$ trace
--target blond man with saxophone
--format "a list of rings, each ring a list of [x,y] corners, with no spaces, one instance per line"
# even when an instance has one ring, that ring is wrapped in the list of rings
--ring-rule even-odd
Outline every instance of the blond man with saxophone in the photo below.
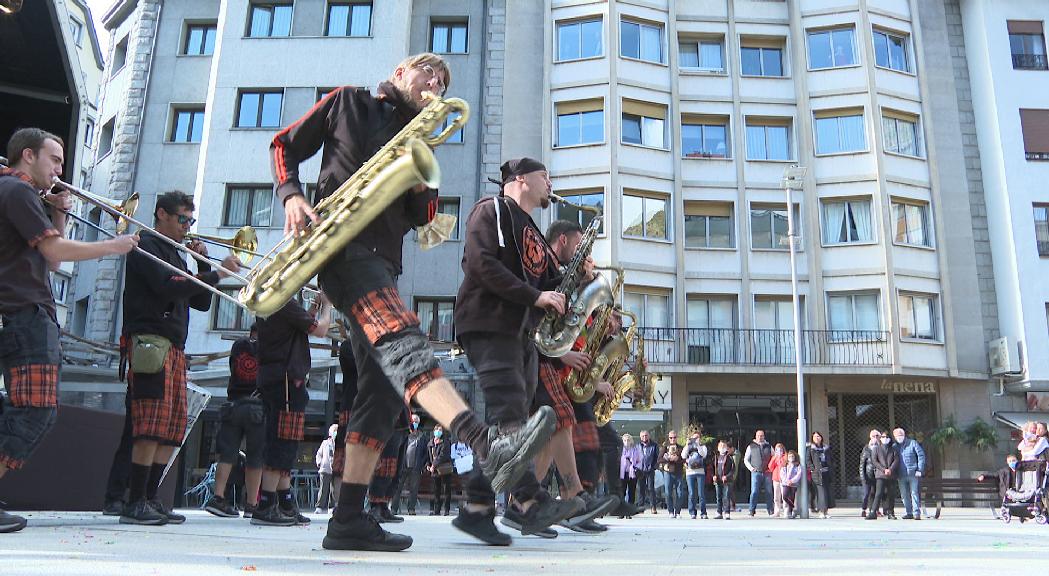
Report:
[[[338,505],[322,545],[328,549],[400,551],[412,545],[411,537],[387,533],[364,509],[364,499],[382,449],[405,402],[418,404],[454,435],[470,444],[486,473],[507,484],[524,474],[532,457],[552,431],[553,421],[548,413],[539,413],[514,433],[500,434],[471,411],[442,373],[417,318],[397,292],[404,235],[414,227],[426,225],[436,215],[437,191],[418,185],[402,196],[403,190],[383,190],[398,197],[363,228],[343,250],[327,262],[318,277],[322,288],[334,305],[349,319],[359,379],[358,395],[340,417],[346,431],[345,461]],[[452,79],[446,63],[437,55],[426,53],[404,59],[374,93],[351,87],[336,88],[296,122],[277,134],[270,147],[277,194],[284,203],[286,232],[302,233],[310,222],[318,224],[318,215],[303,193],[298,166],[324,146],[316,202],[332,194],[420,113],[431,95],[441,97]]]

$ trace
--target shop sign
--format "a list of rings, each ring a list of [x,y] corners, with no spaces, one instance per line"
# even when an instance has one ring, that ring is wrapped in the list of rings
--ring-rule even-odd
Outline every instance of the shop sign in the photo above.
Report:
[[[903,394],[936,394],[936,385],[935,381],[893,381],[883,380],[881,387],[882,390]]]

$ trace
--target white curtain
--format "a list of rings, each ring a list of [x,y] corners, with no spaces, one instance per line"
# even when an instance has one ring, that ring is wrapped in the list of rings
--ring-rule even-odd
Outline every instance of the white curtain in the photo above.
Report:
[[[878,310],[878,294],[863,294],[854,296],[855,308],[855,330],[875,331],[880,329],[879,315]]]
[[[647,146],[665,148],[665,135],[664,120],[655,118],[642,117],[642,143]]]
[[[897,120],[896,123],[899,142],[899,153],[914,156],[918,156],[917,133],[915,123],[901,120]]]
[[[227,205],[225,225],[239,227],[248,224],[248,216],[247,212],[249,199],[250,190],[241,188],[234,188],[229,190],[228,205]]]
[[[926,246],[927,242],[924,223],[925,219],[924,215],[925,211],[924,206],[906,205],[907,242],[912,244]]]
[[[762,126],[746,126],[747,158],[753,160],[764,160],[769,158],[767,151],[765,137],[766,127]]]
[[[829,202],[824,204],[824,232],[825,242],[830,244],[846,242],[848,238],[845,226],[845,203],[841,202]]]
[[[840,151],[861,151],[866,147],[864,126],[862,114],[855,116],[847,116],[838,118],[839,125],[840,147]]]
[[[722,52],[720,43],[701,43],[700,66],[705,69],[716,70],[723,70],[724,68],[722,61]]]
[[[850,330],[853,328],[851,304],[851,296],[831,296],[829,299],[829,315],[828,322],[830,330]]]
[[[852,201],[848,202],[849,209],[855,231],[855,238],[849,239],[852,241],[863,242],[872,240],[870,209],[870,202],[865,200],[863,201]]]

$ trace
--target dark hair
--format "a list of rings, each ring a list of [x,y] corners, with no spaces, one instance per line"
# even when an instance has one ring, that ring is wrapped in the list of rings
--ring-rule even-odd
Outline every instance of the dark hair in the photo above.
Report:
[[[814,436],[819,435],[820,439],[821,445],[825,442],[825,438],[823,434],[821,432],[817,431],[812,431],[810,435],[810,441],[814,441]]]
[[[560,236],[572,233],[578,233],[582,234],[582,228],[577,222],[561,219],[553,221],[548,228],[546,235],[547,242],[551,244],[555,243]]]
[[[8,162],[13,166],[22,160],[22,155],[24,150],[28,149],[36,153],[43,147],[45,140],[50,139],[56,141],[59,145],[64,147],[64,141],[58,136],[38,128],[23,128],[16,131],[11,137],[8,142],[7,151]]]
[[[172,215],[176,214],[180,208],[186,208],[190,210],[195,210],[195,206],[192,197],[178,190],[173,190],[157,196],[154,214],[154,218],[157,218],[157,209],[164,209],[167,213]]]

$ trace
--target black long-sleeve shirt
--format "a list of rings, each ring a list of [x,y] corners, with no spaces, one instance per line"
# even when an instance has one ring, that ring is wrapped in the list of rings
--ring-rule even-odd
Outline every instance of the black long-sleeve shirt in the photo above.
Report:
[[[183,349],[187,338],[190,308],[201,311],[209,310],[212,299],[212,293],[185,277],[134,251],[127,255],[125,282],[123,298],[123,334],[127,336],[145,334],[155,334],[168,339],[176,348]],[[143,231],[138,247],[189,274],[189,270],[181,252],[152,233]],[[198,271],[197,278],[212,286],[218,283],[218,273],[211,271],[210,265],[197,261]]]
[[[277,134],[271,144],[271,160],[278,196],[282,202],[292,195],[303,193],[298,166],[324,146],[315,202],[327,197],[341,185],[416,116],[417,112],[391,83],[382,82],[374,96],[366,90],[347,86],[333,90],[301,118]],[[353,243],[363,246],[401,268],[403,236],[414,227],[424,225],[434,218],[437,208],[437,191],[432,189],[422,193],[408,192],[395,201],[354,239]]]

